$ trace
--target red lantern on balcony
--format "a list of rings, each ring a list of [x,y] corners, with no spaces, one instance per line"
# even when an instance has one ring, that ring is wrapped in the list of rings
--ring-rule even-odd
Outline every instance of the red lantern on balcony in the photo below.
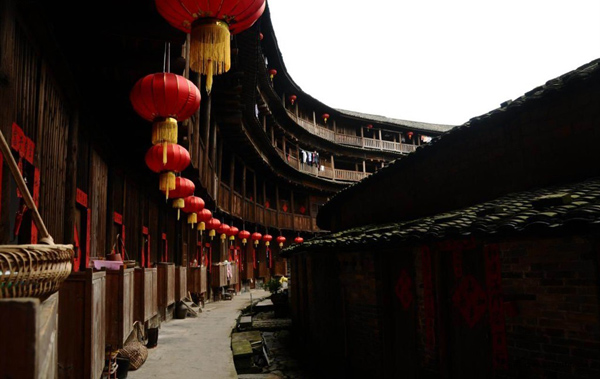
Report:
[[[223,223],[217,230],[216,232],[220,235],[220,239],[223,241],[226,239],[230,229],[230,226],[227,224]]]
[[[367,127],[368,129],[372,129],[373,127],[373,125],[372,124],[368,124]]]
[[[297,97],[296,95],[290,95],[288,98],[292,106],[293,104],[294,106],[295,100],[296,102]]]
[[[197,217],[198,223],[197,230],[201,232],[202,233],[206,228],[206,224],[212,217],[212,213],[209,209],[205,208],[201,210],[201,211],[197,213]]]
[[[228,233],[229,239],[230,241],[234,241],[235,240],[235,236],[239,233],[239,229],[237,227],[233,226],[231,226]]]
[[[165,164],[163,159],[164,151],[163,144],[159,144],[155,145],[148,150],[145,156],[145,161],[147,165],[153,172],[160,173],[159,189],[165,193],[167,198],[169,198],[169,191],[176,189],[176,178],[175,173],[178,173],[182,171],[189,165],[191,161],[189,152],[183,147],[179,145],[170,143],[166,145],[166,155],[168,158]]]
[[[408,131],[410,132],[407,132],[407,135],[409,139],[412,139],[414,133],[412,131]]]
[[[304,242],[302,241],[304,241],[302,237],[299,236],[295,238],[294,241],[296,244],[300,244]]]
[[[205,203],[203,199],[199,197],[195,196],[189,196],[184,199],[184,206],[182,210],[187,213],[188,213],[188,217],[187,222],[192,225],[198,222],[197,213],[202,211],[204,209]]]
[[[306,207],[304,206],[300,206],[299,208],[299,212],[304,215],[306,211]]]
[[[154,73],[146,76],[137,81],[130,93],[130,100],[135,111],[144,119],[153,122],[152,131],[152,144],[162,143],[166,145],[168,143],[177,144],[178,127],[177,122],[185,120],[192,116],[199,108],[201,99],[200,90],[190,81],[182,76],[171,73]],[[165,164],[167,158],[166,153],[162,160]]]
[[[270,244],[270,240],[271,242],[273,238],[272,235],[271,235],[267,233],[262,238],[262,239],[265,243],[265,246],[269,246]]]
[[[193,194],[195,190],[195,186],[193,182],[186,178],[180,176],[176,178],[175,185],[175,189],[169,192],[167,199],[173,199],[172,207],[178,209],[178,215],[177,219],[179,220],[180,213],[180,209],[184,208],[184,198]]]
[[[211,239],[212,240],[216,233],[216,230],[221,226],[221,222],[217,219],[216,218],[212,218],[207,222],[206,223],[206,229],[210,230],[209,231],[209,235]]]
[[[280,248],[282,248],[284,243],[285,243],[286,239],[284,236],[279,236],[276,238],[276,242],[277,241]]]
[[[256,248],[258,245],[258,244],[262,237],[262,234],[255,232],[256,233],[252,233],[251,237]]]
[[[247,243],[248,237],[249,239],[251,235],[250,232],[246,231],[247,230],[243,230],[238,233],[238,239],[239,237],[242,241],[243,246],[244,245]]]
[[[190,54],[190,68],[195,71],[207,76],[206,85],[206,91],[210,93],[213,75],[217,75],[227,72],[231,67],[230,50],[230,35],[239,33],[251,27],[262,14],[266,5],[266,0],[229,0],[211,1],[163,0],[155,0],[156,6],[159,13],[173,26],[191,35]]]
[[[277,70],[275,69],[271,69],[268,72],[271,80],[271,82],[276,74],[277,76]]]
[[[325,123],[327,123],[328,118],[329,120],[330,115],[328,113],[324,113],[323,115],[322,113],[322,118],[323,118]]]

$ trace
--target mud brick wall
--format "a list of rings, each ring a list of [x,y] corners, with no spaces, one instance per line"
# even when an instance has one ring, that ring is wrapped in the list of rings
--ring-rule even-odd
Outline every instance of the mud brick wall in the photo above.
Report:
[[[525,375],[542,378],[561,377],[600,377],[600,326],[598,256],[597,247],[584,237],[567,236],[563,238],[548,238],[541,240],[521,240],[500,245],[502,264],[502,286],[505,297],[507,342],[509,359],[508,370],[500,376],[516,378]]]

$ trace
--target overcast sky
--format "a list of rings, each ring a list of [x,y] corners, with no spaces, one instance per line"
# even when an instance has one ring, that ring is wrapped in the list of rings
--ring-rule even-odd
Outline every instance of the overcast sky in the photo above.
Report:
[[[600,57],[600,0],[374,0],[365,1],[351,0],[267,0],[279,46],[288,72],[302,90],[329,106],[407,120],[458,125],[499,107],[502,102],[516,98],[547,81]]]

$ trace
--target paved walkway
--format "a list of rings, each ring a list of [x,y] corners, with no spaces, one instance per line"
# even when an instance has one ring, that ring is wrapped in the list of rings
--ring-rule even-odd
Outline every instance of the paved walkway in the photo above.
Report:
[[[238,378],[234,365],[230,343],[230,336],[241,310],[249,305],[251,301],[255,302],[270,295],[268,291],[256,289],[233,296],[233,299],[207,303],[197,318],[188,317],[182,320],[174,319],[161,324],[158,337],[158,344],[155,348],[149,349],[148,360],[137,370],[129,371],[128,378],[135,379],[158,378],[164,379],[177,378],[202,378],[219,379]]]

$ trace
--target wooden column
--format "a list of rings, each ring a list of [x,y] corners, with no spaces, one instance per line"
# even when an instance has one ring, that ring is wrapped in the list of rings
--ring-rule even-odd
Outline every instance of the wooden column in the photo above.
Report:
[[[210,141],[211,119],[210,115],[211,111],[211,96],[204,93],[203,98],[201,103],[202,107],[201,108],[202,110],[200,114],[202,121],[203,128],[205,128],[204,133],[204,143],[205,147],[203,157],[201,177],[203,185],[207,188],[211,188],[208,185],[209,176],[208,173],[208,169],[209,153],[211,144]],[[198,75],[198,84],[201,85],[201,75]]]
[[[331,158],[332,175],[332,178],[335,182],[335,168],[334,157],[332,153]]]
[[[246,175],[247,171],[246,166],[247,165],[243,164],[242,179],[242,196],[243,200],[242,213],[241,215],[244,220],[248,218],[248,216],[246,210],[246,203],[247,195],[246,191],[247,179]]]
[[[363,127],[360,127],[360,134],[362,147],[364,147],[364,131]]]
[[[383,150],[382,135],[382,131],[383,130],[379,129],[379,134],[378,132],[379,136],[380,144],[380,149]]]
[[[276,144],[274,132],[274,127],[271,127],[271,141],[273,146],[276,146]]]
[[[276,208],[277,222],[277,226],[279,226],[280,222],[280,208],[279,189],[279,185],[276,185],[275,188],[276,194],[275,192],[276,198]]]
[[[363,166],[363,173],[366,173],[366,161],[363,160],[362,164]]]
[[[313,116],[313,123],[316,127],[316,116],[314,111],[312,112]]]
[[[218,164],[217,159],[217,130],[216,123],[212,120],[212,133],[211,140],[212,138],[211,147],[211,160],[213,164],[212,176],[209,172],[209,179],[211,183],[210,185],[213,189],[212,196],[215,200],[217,198],[218,190],[218,185],[215,185]]]
[[[229,213],[233,215],[233,207],[234,201],[233,203],[234,195],[234,185],[235,163],[235,155],[232,153],[230,165],[230,182],[229,184],[230,188],[229,205],[228,203],[229,209]]]
[[[285,136],[286,135],[282,136],[282,144],[284,155],[284,159],[286,159],[287,155],[286,144],[286,140]]]
[[[69,125],[69,129],[67,159],[65,191],[65,222],[63,240],[64,242],[69,244],[74,242],[74,230],[76,210],[77,176],[78,137],[79,119],[78,111],[73,111],[70,118]]]
[[[218,198],[219,194],[223,168],[222,165],[223,143],[222,139],[219,139],[218,142],[217,155],[217,159],[215,164],[216,174],[216,179],[215,194],[214,198],[218,206]]]
[[[295,230],[295,207],[294,196],[294,192],[292,189],[290,192],[290,197],[291,205],[290,203],[291,208],[292,218],[292,230]]]
[[[337,120],[333,120],[333,130],[335,134],[337,132],[336,121]]]

